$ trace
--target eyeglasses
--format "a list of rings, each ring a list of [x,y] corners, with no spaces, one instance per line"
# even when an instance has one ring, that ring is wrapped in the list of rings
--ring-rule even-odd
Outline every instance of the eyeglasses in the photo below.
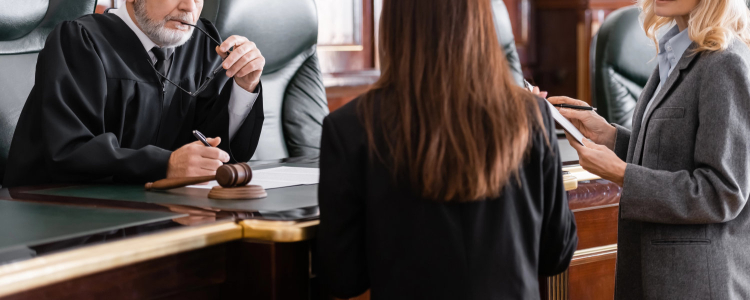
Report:
[[[191,92],[181,87],[166,76],[158,71],[155,67],[153,63],[149,59],[149,63],[157,74],[171,84],[175,86],[184,92],[191,96],[196,96],[206,89],[215,76],[224,69],[222,65],[219,66],[215,69],[206,77],[204,81],[196,91]],[[215,39],[203,29],[197,26],[192,24],[182,23],[182,24],[193,27],[197,29],[204,34],[219,46],[222,43]],[[227,52],[227,57],[232,51],[234,47],[230,47],[230,48]],[[222,62],[223,62],[225,58],[222,58]]]

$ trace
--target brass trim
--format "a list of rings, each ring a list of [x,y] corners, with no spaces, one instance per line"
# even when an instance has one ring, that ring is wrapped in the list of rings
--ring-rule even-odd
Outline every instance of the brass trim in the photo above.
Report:
[[[243,237],[245,238],[262,240],[276,242],[296,242],[308,240],[314,238],[316,234],[317,228],[320,222],[319,220],[315,220],[303,222],[285,221],[244,220],[239,223],[243,229]]]
[[[575,213],[578,212],[582,212],[587,211],[600,209],[612,207],[618,207],[619,205],[619,203],[615,203],[611,204],[597,206],[594,206],[576,209],[570,210]]]
[[[568,293],[569,277],[569,271],[565,270],[564,272],[554,276],[547,278],[547,300],[567,300],[569,297]]]
[[[90,246],[78,249],[42,256],[28,260],[0,266],[0,297],[18,293],[68,280],[116,268],[170,255],[206,247],[242,238],[242,227],[231,221],[210,225],[179,229]]]
[[[318,45],[317,47],[317,51],[320,52],[328,52],[343,51],[354,52],[359,51],[363,51],[364,49],[363,45]]]
[[[574,255],[570,264],[570,267],[604,260],[615,259],[617,254],[617,244],[613,244],[609,245],[584,249],[575,251]]]

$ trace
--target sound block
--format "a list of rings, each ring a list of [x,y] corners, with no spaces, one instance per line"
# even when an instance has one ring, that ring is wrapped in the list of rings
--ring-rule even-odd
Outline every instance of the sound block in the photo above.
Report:
[[[207,197],[213,199],[226,200],[241,200],[258,199],[267,197],[267,193],[263,187],[258,185],[249,185],[245,186],[226,188],[220,186],[216,186],[211,189]]]

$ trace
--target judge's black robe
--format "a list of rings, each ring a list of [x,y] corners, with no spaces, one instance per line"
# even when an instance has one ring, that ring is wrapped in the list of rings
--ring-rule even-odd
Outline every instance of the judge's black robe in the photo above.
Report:
[[[22,111],[12,142],[3,183],[7,187],[52,183],[97,182],[145,182],[165,178],[170,154],[181,146],[195,141],[191,131],[197,129],[209,137],[219,136],[223,139],[219,147],[228,152],[234,161],[248,161],[256,149],[264,119],[261,93],[231,142],[228,136],[229,118],[228,103],[233,83],[222,70],[206,90],[196,97],[190,96],[168,83],[163,84],[152,67],[150,57],[133,31],[115,14],[86,15],[74,21],[63,22],[50,34],[37,62],[35,84]],[[196,29],[188,43],[175,49],[168,77],[190,92],[195,91],[210,73],[223,62],[215,50],[215,43]],[[197,23],[216,39],[221,41],[217,30],[209,21],[202,19]]]

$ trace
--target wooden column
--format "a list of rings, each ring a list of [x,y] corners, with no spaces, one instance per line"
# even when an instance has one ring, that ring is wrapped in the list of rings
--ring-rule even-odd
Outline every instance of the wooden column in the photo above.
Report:
[[[560,95],[574,97],[591,103],[590,51],[592,40],[604,18],[611,12],[622,7],[633,5],[633,1],[613,0],[535,0],[534,5],[535,23],[533,27],[535,32],[534,47],[537,51],[535,64],[530,65],[536,83],[545,90],[549,91],[551,96]]]

